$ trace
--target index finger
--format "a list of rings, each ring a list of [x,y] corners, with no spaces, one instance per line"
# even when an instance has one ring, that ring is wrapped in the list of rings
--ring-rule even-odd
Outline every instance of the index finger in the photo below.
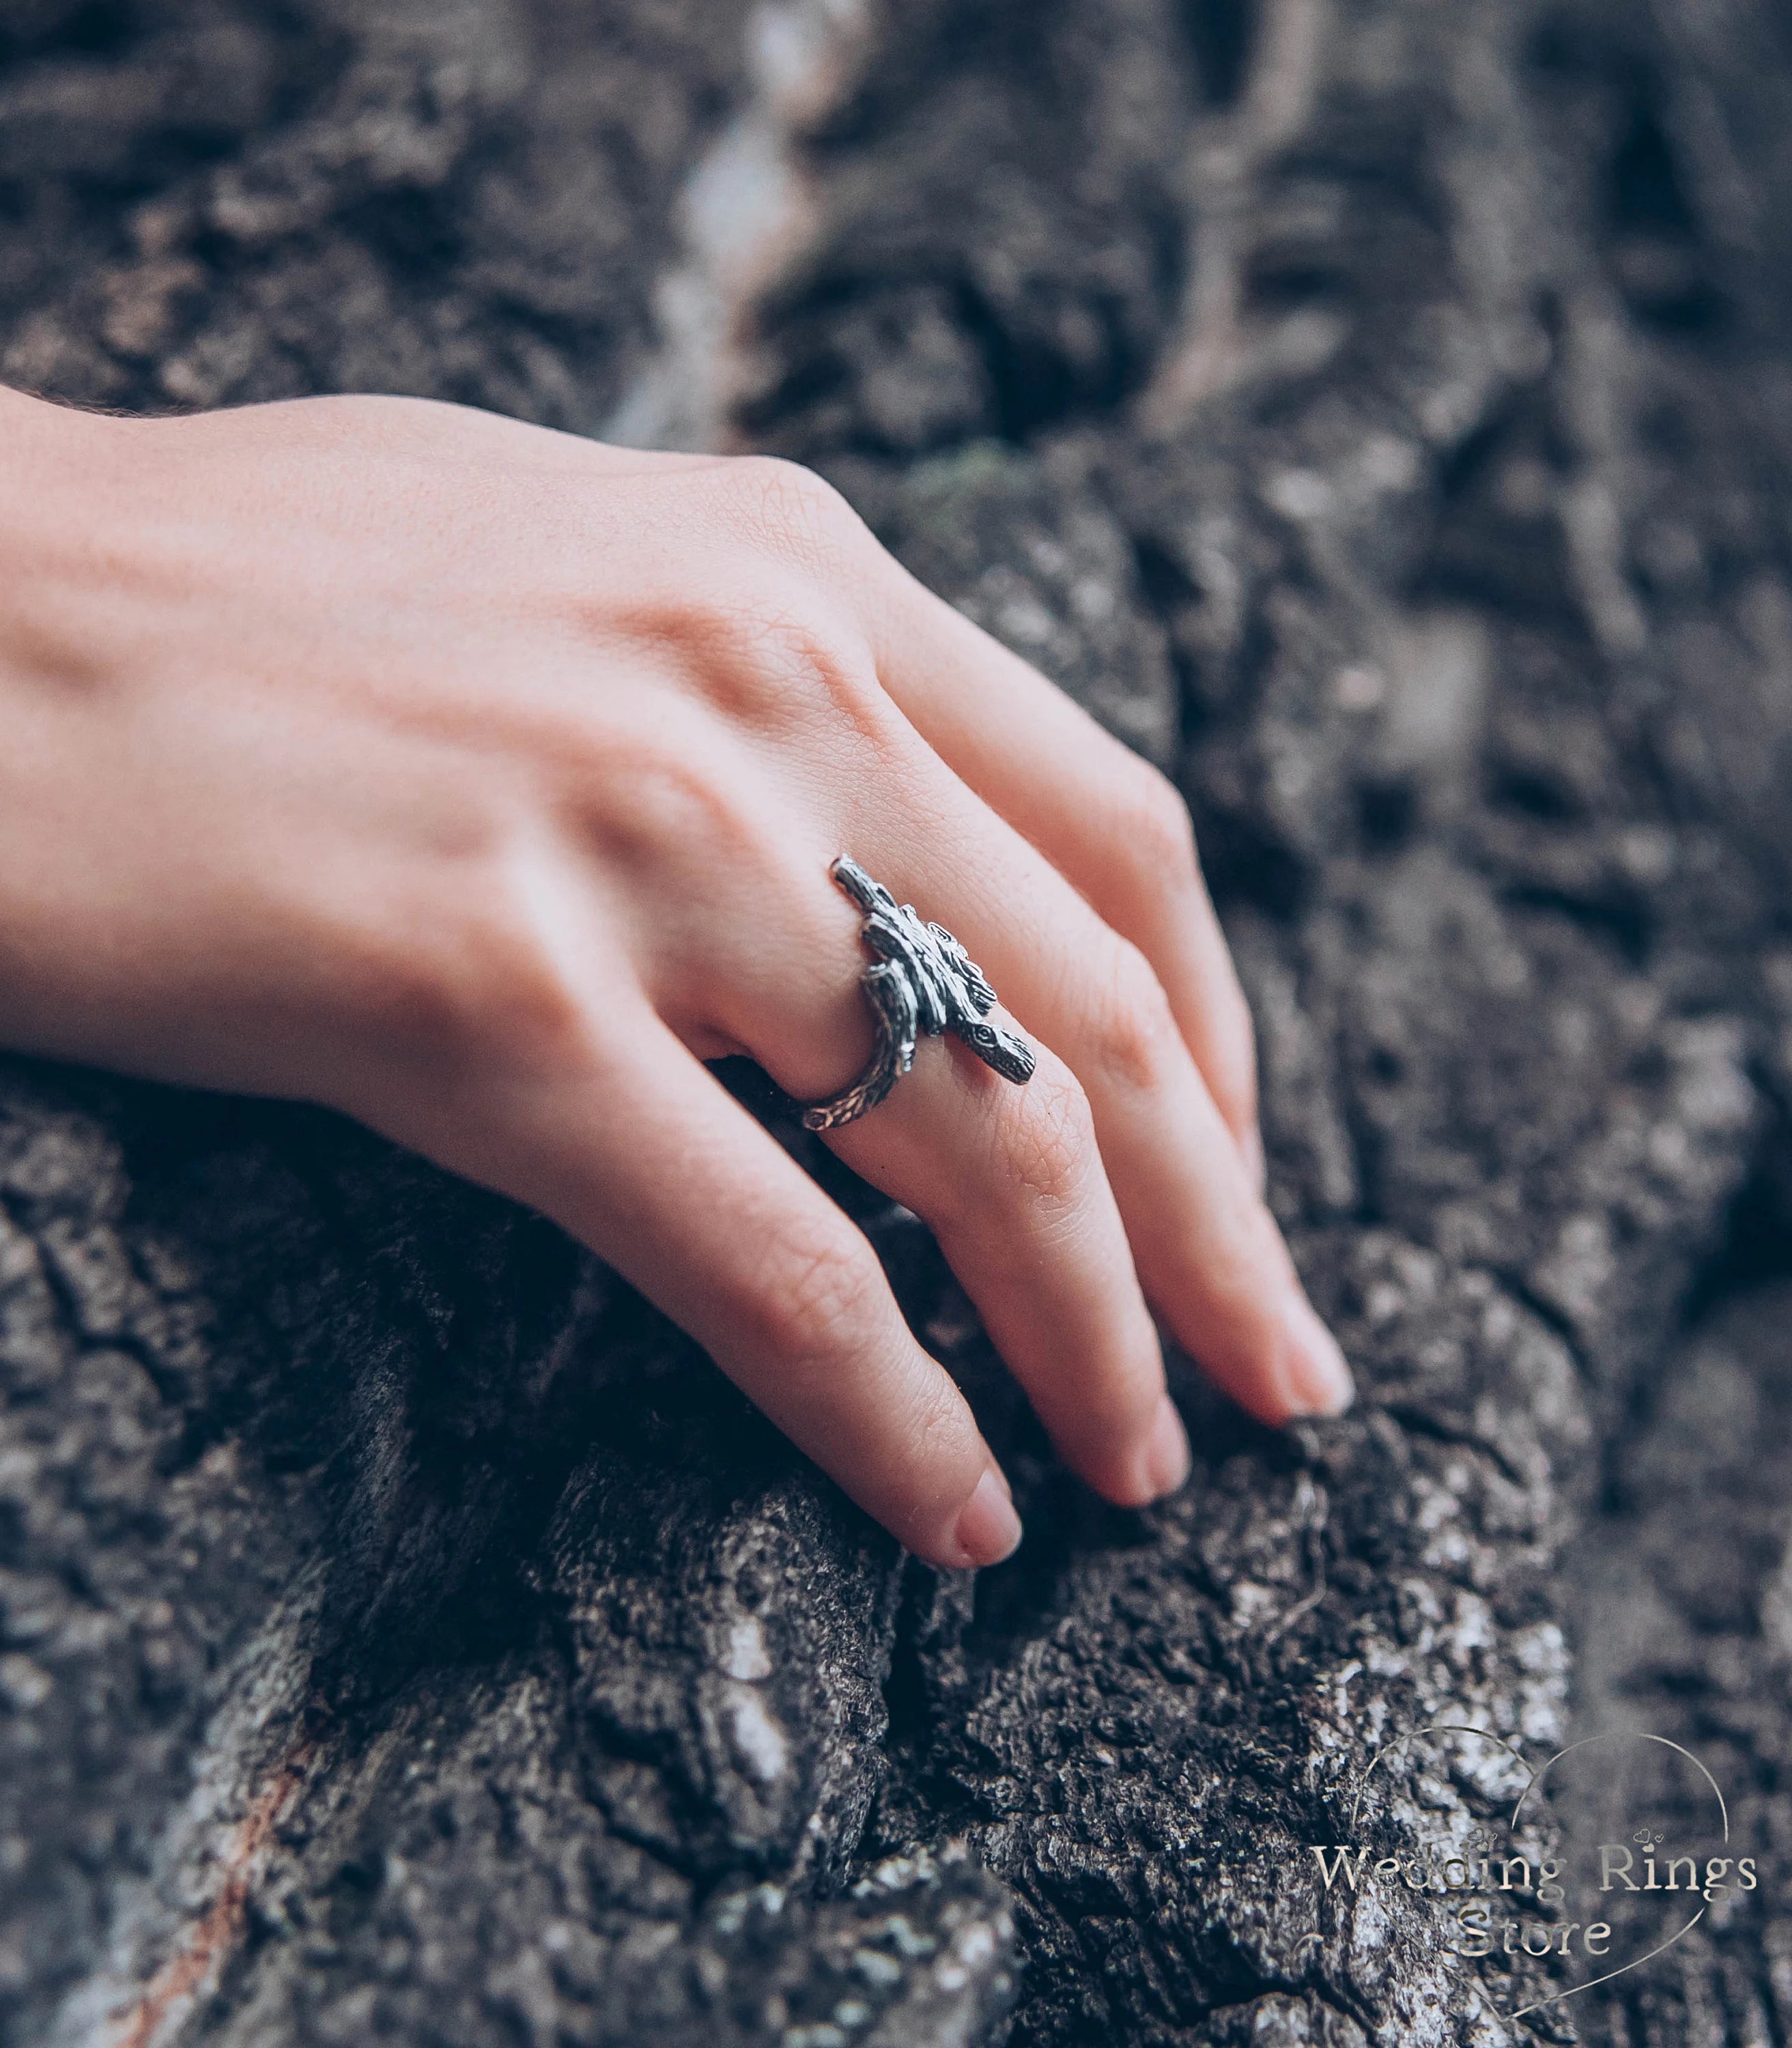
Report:
[[[1079,704],[1030,665],[899,568],[875,603],[879,671],[886,689],[937,752],[986,803],[1032,844],[1108,925],[1143,952],[1168,998],[1177,1026],[1255,1182],[1262,1181],[1255,1041],[1248,1008],[1201,873],[1189,809],[1169,780],[1105,731]]]

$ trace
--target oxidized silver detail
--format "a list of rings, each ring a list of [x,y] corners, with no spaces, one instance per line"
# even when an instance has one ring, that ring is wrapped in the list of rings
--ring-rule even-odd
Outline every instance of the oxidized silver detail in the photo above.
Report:
[[[938,924],[923,923],[911,905],[898,905],[890,892],[844,855],[829,867],[832,879],[865,913],[862,940],[879,957],[860,976],[876,1020],[877,1044],[867,1072],[855,1084],[833,1099],[805,1109],[801,1121],[813,1131],[837,1128],[855,1120],[879,1104],[912,1065],[919,1037],[952,1031],[991,1069],[1016,1084],[1024,1084],[1035,1071],[1036,1056],[1018,1035],[984,1021],[997,1000],[995,991],[956,938]]]

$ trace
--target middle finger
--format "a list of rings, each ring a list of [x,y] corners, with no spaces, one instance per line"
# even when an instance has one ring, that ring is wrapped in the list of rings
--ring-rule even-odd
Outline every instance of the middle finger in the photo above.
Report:
[[[1266,1422],[1340,1411],[1352,1399],[1351,1377],[1339,1348],[1308,1302],[1284,1243],[1181,1033],[1162,987],[1139,949],[1109,929],[1061,874],[917,739],[899,784],[903,797],[863,820],[871,855],[856,855],[890,889],[955,933],[987,971],[1013,1011],[1063,1058],[1087,1094],[1099,1148],[1145,1292],[1183,1347],[1240,1403]]]

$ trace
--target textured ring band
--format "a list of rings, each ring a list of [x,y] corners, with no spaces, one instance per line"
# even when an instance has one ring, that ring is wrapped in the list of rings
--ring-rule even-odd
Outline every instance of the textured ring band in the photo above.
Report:
[[[911,905],[898,905],[890,891],[844,855],[831,864],[830,876],[865,913],[861,937],[878,959],[863,970],[860,979],[876,1019],[877,1044],[864,1075],[845,1092],[804,1111],[803,1123],[811,1131],[835,1130],[855,1120],[881,1102],[912,1065],[919,1037],[952,1030],[992,1069],[1017,1084],[1025,1084],[1036,1069],[1035,1053],[1022,1038],[986,1020],[996,1000],[995,991],[956,938],[937,924],[923,923]]]

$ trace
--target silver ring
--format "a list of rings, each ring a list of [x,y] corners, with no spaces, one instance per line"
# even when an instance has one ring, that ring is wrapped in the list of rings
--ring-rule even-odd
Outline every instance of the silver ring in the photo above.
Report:
[[[876,1020],[877,1042],[871,1062],[858,1082],[832,1099],[805,1109],[802,1122],[811,1131],[836,1129],[855,1120],[879,1104],[912,1065],[919,1037],[951,1030],[995,1071],[1016,1084],[1025,1084],[1036,1069],[1034,1051],[1020,1036],[985,1021],[996,1000],[995,991],[954,937],[937,924],[923,923],[911,905],[898,905],[890,892],[844,854],[829,867],[832,880],[864,911],[862,941],[879,957],[859,977]]]

